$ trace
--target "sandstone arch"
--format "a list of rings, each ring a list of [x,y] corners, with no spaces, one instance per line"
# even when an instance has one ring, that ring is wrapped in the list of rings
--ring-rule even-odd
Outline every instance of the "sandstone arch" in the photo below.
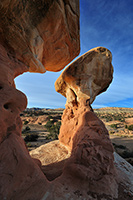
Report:
[[[14,79],[17,76],[27,71],[43,73],[47,70],[52,71],[57,71],[63,68],[74,58],[79,54],[80,47],[79,42],[79,0],[45,0],[35,1],[31,0],[27,1],[23,0],[2,0],[0,3],[0,92],[0,200],[24,200],[28,199],[33,200],[47,199],[51,200],[56,199],[98,199],[103,197],[107,199],[125,198],[122,192],[118,192],[119,180],[115,176],[115,172],[113,160],[113,149],[109,139],[107,131],[104,126],[92,111],[89,104],[94,100],[96,95],[107,88],[112,78],[110,77],[105,85],[103,84],[100,88],[97,80],[93,80],[98,87],[93,96],[90,91],[91,87],[89,87],[89,94],[86,87],[82,88],[81,91],[75,89],[76,83],[74,86],[68,81],[67,85],[72,86],[67,88],[68,103],[63,117],[66,124],[69,125],[69,120],[71,119],[72,126],[69,128],[74,129],[74,123],[76,123],[76,129],[71,132],[70,136],[71,143],[66,145],[62,139],[51,144],[46,148],[51,148],[55,145],[57,148],[57,155],[64,147],[64,156],[65,164],[63,163],[61,173],[55,176],[50,182],[41,169],[41,162],[37,159],[30,156],[21,135],[22,122],[19,115],[21,111],[25,109],[27,104],[26,96],[15,88]],[[109,51],[101,48],[99,50],[104,57],[108,56],[110,64],[110,55]],[[111,65],[107,74],[112,75]],[[54,169],[60,167],[60,163],[56,163]]]

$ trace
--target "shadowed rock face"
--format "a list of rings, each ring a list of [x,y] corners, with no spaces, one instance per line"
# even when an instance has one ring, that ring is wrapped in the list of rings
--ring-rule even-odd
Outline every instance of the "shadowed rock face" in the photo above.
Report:
[[[58,71],[62,69],[74,58],[79,54],[79,4],[78,0],[71,1],[67,0],[39,0],[35,1],[31,0],[26,1],[20,0],[21,1],[13,0],[2,0],[0,3],[0,41],[6,49],[6,52],[8,49],[8,56],[13,60],[18,60],[25,64],[28,68],[23,71],[37,72],[44,73],[46,70],[51,71]]]
[[[115,170],[113,160],[113,148],[108,136],[108,132],[103,124],[96,116],[91,109],[90,105],[98,94],[105,91],[112,79],[111,53],[106,49],[102,47],[97,48],[90,51],[77,60],[66,69],[56,83],[56,90],[67,97],[67,104],[62,119],[62,124],[58,141],[49,144],[32,153],[33,159],[30,155],[21,136],[22,124],[19,114],[26,108],[27,102],[26,96],[15,88],[14,78],[20,74],[27,71],[44,73],[46,70],[53,71],[57,71],[61,69],[71,61],[79,52],[79,4],[78,0],[27,0],[18,1],[14,0],[1,0],[0,3],[0,99],[0,200],[54,200],[58,199],[63,200],[80,199],[89,200],[110,199],[131,200],[128,188],[126,192],[123,187],[119,196],[119,184],[122,179],[115,178]]]
[[[49,186],[50,185],[40,168],[41,164],[39,160],[33,159],[31,158],[23,140],[21,136],[22,124],[20,117],[20,113],[27,107],[27,100],[26,96],[15,88],[14,79],[17,76],[27,71],[44,73],[47,70],[52,71],[56,71],[60,70],[79,54],[79,1],[75,0],[71,1],[67,0],[19,0],[21,1],[13,0],[2,0],[0,3],[0,200],[15,200],[39,200],[46,194]]]

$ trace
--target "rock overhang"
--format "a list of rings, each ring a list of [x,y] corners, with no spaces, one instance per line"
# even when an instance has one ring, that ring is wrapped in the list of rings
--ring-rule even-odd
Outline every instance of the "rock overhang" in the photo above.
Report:
[[[113,78],[113,67],[111,63],[112,59],[112,55],[110,51],[107,49],[103,47],[97,47],[93,49],[92,49],[86,53],[81,56],[67,67],[62,73],[55,83],[55,87],[56,91],[60,93],[64,96],[67,97],[67,102],[74,101],[80,101],[80,99],[84,99],[84,101],[88,100],[88,98],[91,104],[95,100],[96,96],[105,91],[106,91],[111,82]]]
[[[59,71],[62,69],[78,55],[80,50],[79,27],[79,0],[74,0],[73,2],[65,0],[61,0],[59,1],[55,0],[29,1],[19,1],[14,0],[10,1],[4,1],[0,2],[0,34],[1,36],[0,41],[7,50],[10,57],[22,62],[27,68],[22,71],[26,72],[26,71],[43,73],[47,70],[48,71]]]

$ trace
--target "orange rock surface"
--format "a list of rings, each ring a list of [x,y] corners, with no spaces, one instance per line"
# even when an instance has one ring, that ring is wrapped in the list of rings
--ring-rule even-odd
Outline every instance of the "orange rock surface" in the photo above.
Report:
[[[120,189],[120,181],[126,180],[130,185],[130,179],[118,179],[116,175],[113,159],[113,148],[109,138],[108,133],[104,125],[95,115],[90,105],[94,100],[97,95],[107,89],[112,79],[111,53],[106,49],[101,47],[93,49],[67,68],[63,74],[64,78],[59,78],[56,84],[58,85],[57,90],[67,97],[67,101],[66,108],[63,115],[59,140],[49,144],[44,147],[39,149],[40,153],[33,153],[31,157],[21,136],[22,124],[19,114],[27,107],[27,100],[26,96],[15,88],[14,79],[17,76],[27,71],[44,73],[47,70],[52,71],[56,71],[60,70],[79,54],[79,4],[78,0],[41,0],[37,1],[31,0],[27,1],[21,0],[2,0],[0,3],[0,99],[0,200],[61,200],[82,199],[86,200],[113,199],[127,200],[131,199],[130,190],[125,186]],[[44,159],[39,158],[44,156]]]
[[[40,200],[47,192],[48,186],[50,185],[40,168],[41,164],[39,160],[33,159],[31,158],[23,140],[21,136],[22,124],[20,117],[20,113],[27,107],[27,100],[26,96],[15,88],[14,79],[17,76],[27,71],[44,73],[46,70],[53,71],[58,71],[65,67],[69,62],[79,54],[80,47],[79,42],[79,1],[77,0],[72,1],[60,0],[31,1],[2,0],[0,3],[0,199],[12,200],[24,200],[28,199],[33,200]]]
[[[58,71],[62,69],[74,58],[79,54],[80,47],[79,46],[79,1],[77,0],[72,1],[64,0],[47,0],[33,1],[31,0],[27,1],[19,0],[21,1],[13,0],[2,0],[0,3],[0,41],[7,50],[8,48],[8,55],[10,59],[18,61],[24,63],[27,67],[26,71],[44,73],[46,70],[51,71]]]
[[[99,47],[92,49],[80,57],[66,68],[62,73],[55,83],[55,87],[56,91],[62,94],[63,96],[67,97],[67,102],[69,103],[73,101],[77,98],[78,103],[79,102],[88,101],[88,99],[91,104],[95,99],[95,97],[106,90],[111,82],[113,77],[113,68],[111,63],[112,59],[112,55],[110,51],[107,49],[103,47]]]

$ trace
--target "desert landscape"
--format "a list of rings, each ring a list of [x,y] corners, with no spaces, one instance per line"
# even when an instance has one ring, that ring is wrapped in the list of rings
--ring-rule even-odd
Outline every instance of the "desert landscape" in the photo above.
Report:
[[[133,199],[133,149],[132,145],[133,133],[133,108],[109,108],[93,109],[91,105],[95,100],[98,95],[106,91],[111,83],[115,90],[111,93],[106,93],[110,103],[117,102],[125,102],[122,104],[104,104],[103,98],[101,104],[107,106],[111,105],[120,107],[124,106],[131,107],[132,98],[131,94],[132,63],[127,62],[132,59],[125,54],[131,54],[132,46],[127,46],[126,39],[131,45],[132,35],[132,29],[127,35],[127,24],[125,18],[131,26],[132,20],[132,11],[130,4],[126,8],[127,2],[121,6],[114,2],[112,7],[112,2],[101,1],[97,2],[89,1],[70,0],[30,1],[3,0],[0,3],[0,62],[0,200],[100,200],[129,200]],[[44,75],[40,83],[40,76],[32,78],[31,84],[29,77],[30,72],[43,74],[48,71],[48,77]],[[54,94],[55,90],[66,98],[66,103],[61,104],[59,98]],[[17,76],[27,73],[27,78],[20,81],[21,88],[16,82]],[[35,98],[30,98],[24,89],[32,93]],[[48,109],[63,106],[65,105],[65,109]],[[127,68],[131,78],[127,78]],[[126,17],[130,10],[130,18]],[[49,89],[54,86],[53,92]],[[60,74],[54,74],[62,70]],[[47,104],[43,101],[47,98]],[[28,102],[32,101],[32,107]],[[42,96],[40,99],[39,92]],[[118,8],[121,9],[119,13]]]
[[[60,109],[48,109],[32,108],[28,108],[23,112],[21,113],[21,117],[23,124],[22,132],[22,136],[26,143],[28,150],[30,151],[40,146],[53,140],[57,140],[61,123],[61,119],[64,109],[58,108]],[[109,132],[110,138],[113,144],[115,151],[125,159],[132,165],[133,165],[133,108],[124,108],[111,107],[107,108],[93,109],[96,114],[104,123]]]

